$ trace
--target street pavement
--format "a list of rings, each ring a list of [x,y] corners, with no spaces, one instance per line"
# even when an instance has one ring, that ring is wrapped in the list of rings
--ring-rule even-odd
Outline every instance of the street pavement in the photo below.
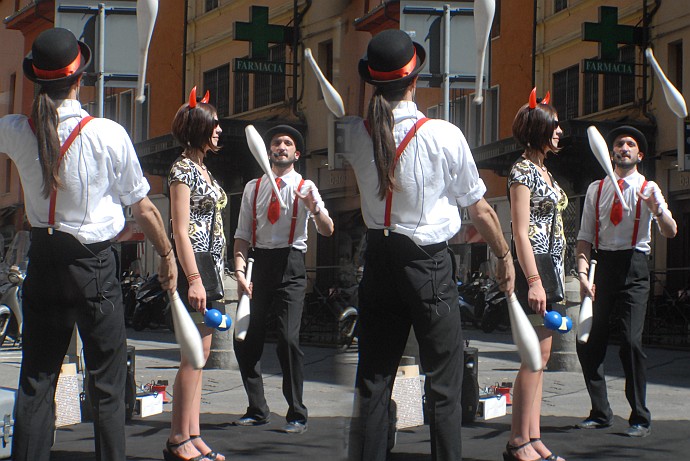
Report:
[[[305,347],[305,377],[304,398],[310,415],[308,432],[299,436],[280,433],[287,407],[281,392],[282,377],[275,353],[275,344],[267,344],[264,351],[263,366],[266,397],[272,412],[270,424],[247,428],[230,425],[246,410],[246,396],[232,356],[226,369],[205,369],[201,406],[202,433],[207,443],[231,459],[250,459],[276,461],[301,460],[307,456],[313,459],[341,459],[345,452],[346,429],[352,409],[354,379],[357,360],[356,346],[344,353],[321,347]],[[690,351],[648,348],[648,404],[653,416],[652,435],[641,440],[624,437],[629,409],[623,390],[624,380],[616,346],[610,346],[606,362],[610,401],[616,418],[613,427],[596,430],[578,430],[573,426],[589,413],[589,400],[580,371],[546,371],[544,377],[542,438],[554,452],[569,460],[629,460],[690,459],[688,437],[690,433]],[[167,397],[174,399],[172,388],[180,353],[172,332],[160,329],[140,332],[128,330],[129,344],[136,348],[136,381],[140,387],[163,380],[168,380]],[[470,346],[479,349],[478,380],[481,389],[514,380],[519,364],[519,357],[509,332],[486,334],[478,330],[467,329],[464,334]],[[128,445],[127,453],[130,460],[160,460],[169,430],[171,403],[165,403],[161,414],[142,418],[136,415],[127,425]],[[501,460],[510,429],[510,405],[506,416],[464,425],[462,433],[464,460]],[[89,422],[59,428],[51,459],[58,461],[93,459],[92,427]],[[389,459],[394,461],[431,460],[428,425],[399,430],[396,444]],[[16,389],[22,351],[6,344],[0,350],[0,387]]]

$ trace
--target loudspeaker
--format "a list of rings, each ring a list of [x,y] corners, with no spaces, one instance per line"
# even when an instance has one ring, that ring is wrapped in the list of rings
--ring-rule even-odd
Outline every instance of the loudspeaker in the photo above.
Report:
[[[130,421],[132,418],[136,401],[135,363],[136,359],[135,346],[127,346],[126,365],[127,367],[125,387],[125,412],[126,420]],[[93,421],[93,408],[89,397],[88,384],[90,376],[87,370],[84,374],[83,391],[80,395],[80,399],[82,422]]]
[[[473,347],[465,347],[464,352],[464,365],[462,387],[461,397],[462,413],[462,424],[466,424],[474,422],[479,404],[478,364],[478,349]]]
[[[125,386],[125,405],[126,419],[127,421],[131,420],[133,414],[136,401],[135,365],[136,359],[135,347],[127,345],[127,374]]]

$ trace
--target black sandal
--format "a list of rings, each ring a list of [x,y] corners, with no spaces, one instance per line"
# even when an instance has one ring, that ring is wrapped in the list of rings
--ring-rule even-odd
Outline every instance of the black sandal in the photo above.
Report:
[[[216,461],[220,453],[213,451],[211,451],[203,455],[206,459],[207,458],[212,461]],[[190,435],[190,440],[195,440],[193,439],[201,438],[201,435]]]
[[[187,443],[191,442],[191,438],[190,438],[178,443],[171,443],[168,439],[166,442],[166,447],[163,451],[164,461],[202,461],[208,458],[204,455],[200,455],[192,458],[184,458],[176,454],[171,451],[172,449],[177,448]]]
[[[514,446],[509,443],[506,444],[506,450],[503,454],[504,461],[524,461],[519,458],[515,456],[515,452],[531,444],[532,442],[531,440],[519,446]],[[534,460],[529,461],[544,461],[541,457]]]
[[[551,453],[548,457],[544,458],[543,459],[547,461],[558,461],[559,455],[555,455],[552,451]],[[536,442],[540,442],[542,440],[539,438],[531,438],[530,441],[530,443]],[[563,459],[565,458],[560,458]]]

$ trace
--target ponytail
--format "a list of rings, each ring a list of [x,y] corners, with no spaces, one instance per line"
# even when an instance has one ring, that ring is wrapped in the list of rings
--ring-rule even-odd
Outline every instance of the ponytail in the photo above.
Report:
[[[38,150],[40,165],[42,170],[43,184],[42,193],[44,198],[48,198],[51,192],[62,186],[58,174],[60,150],[60,143],[57,130],[59,121],[57,109],[54,99],[65,99],[70,89],[60,88],[60,89],[41,87],[39,93],[35,98],[32,105],[31,118],[33,122],[38,143]]]
[[[385,87],[377,87],[375,92],[370,101],[367,116],[368,123],[370,127],[374,153],[374,161],[378,176],[378,197],[383,200],[387,193],[399,189],[394,177],[396,144],[393,135],[393,129],[395,124],[392,110],[389,100],[400,99],[405,90],[386,91]]]

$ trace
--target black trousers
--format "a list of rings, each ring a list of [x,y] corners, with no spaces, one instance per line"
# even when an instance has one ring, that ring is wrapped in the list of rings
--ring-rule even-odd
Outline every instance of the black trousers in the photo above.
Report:
[[[115,254],[109,242],[83,246],[72,236],[58,232],[49,236],[45,229],[33,229],[29,256],[30,260],[23,288],[23,354],[15,412],[16,419],[12,455],[15,461],[49,461],[55,423],[54,395],[59,373],[76,324],[83,342],[86,368],[90,375],[88,390],[94,421],[95,443],[95,459],[119,461],[125,459],[125,414],[126,338],[121,288],[118,281]]]
[[[599,251],[591,257],[597,260],[597,267],[595,276],[596,298],[593,307],[593,321],[589,339],[586,344],[577,344],[577,351],[592,406],[590,419],[610,420],[613,416],[608,400],[604,364],[612,321],[616,320],[621,342],[619,354],[625,372],[625,395],[631,407],[629,425],[639,424],[649,426],[651,422],[651,415],[646,405],[646,377],[645,354],[642,347],[642,337],[650,287],[647,255],[628,249],[627,251]]]
[[[253,249],[251,256],[255,259],[252,273],[253,293],[250,309],[250,321],[245,341],[234,341],[234,348],[249,403],[246,414],[258,418],[268,418],[269,408],[265,399],[260,360],[263,352],[266,330],[266,320],[269,313],[273,311],[277,314],[278,330],[277,354],[283,375],[282,391],[289,407],[286,416],[288,422],[296,421],[306,424],[308,414],[303,402],[303,352],[300,347],[299,338],[306,286],[306,273],[303,252],[289,248],[271,250]]]
[[[349,456],[351,460],[377,461],[386,459],[390,398],[398,366],[412,326],[419,344],[421,367],[425,375],[425,390],[427,410],[430,422],[432,460],[461,460],[461,393],[463,369],[463,346],[460,316],[454,279],[452,254],[446,243],[420,247],[407,237],[393,233],[387,237],[380,231],[370,230],[367,235],[367,245],[364,274],[360,287],[360,318],[359,359],[356,382],[356,404],[350,432]]]

